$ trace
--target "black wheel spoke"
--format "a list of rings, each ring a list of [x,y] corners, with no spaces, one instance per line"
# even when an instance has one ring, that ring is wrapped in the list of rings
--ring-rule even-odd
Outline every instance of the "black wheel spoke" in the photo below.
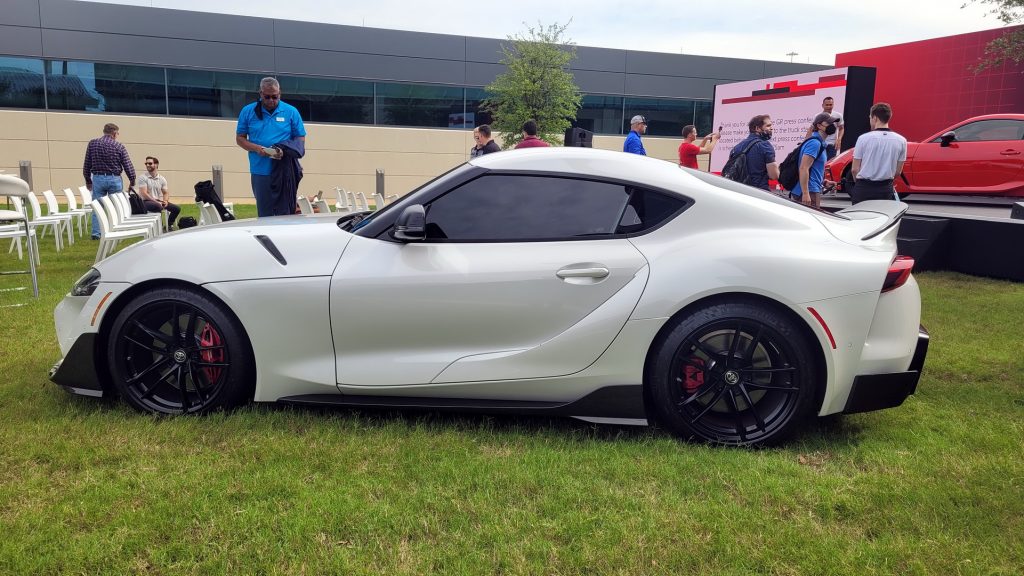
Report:
[[[125,335],[124,339],[136,345],[141,347],[147,351],[164,356],[166,356],[168,352],[166,349],[160,349],[154,348],[137,340],[131,336]]]
[[[198,396],[201,402],[205,403],[209,397],[206,393],[205,388],[201,383],[197,373],[203,373],[203,370],[196,370],[192,364],[190,363],[188,367],[188,373]]]
[[[763,432],[766,431],[766,426],[764,421],[745,386],[740,384],[739,389],[745,401],[750,408],[757,424],[759,430]]]
[[[162,357],[157,359],[154,363],[126,380],[125,384],[132,385],[168,361],[168,357]]]
[[[743,357],[745,363],[749,368],[753,363],[753,356],[760,341],[763,331],[763,326],[759,325],[756,333],[751,340]]]
[[[742,333],[742,326],[738,325],[733,335],[732,342],[731,340],[728,356],[729,361],[733,361],[735,359]]]
[[[733,413],[736,431],[742,441],[746,441],[746,432],[745,425],[742,418],[742,413],[736,401],[735,396],[731,390],[730,390],[726,396],[726,400],[729,407]]]
[[[195,345],[195,331],[196,317],[197,315],[195,310],[189,310],[188,318],[184,335],[182,339],[182,345],[186,347],[190,347]]]
[[[688,406],[690,404],[709,393],[715,386],[718,380],[712,381],[706,380],[703,384],[689,396],[685,398],[677,404],[680,407]]]
[[[138,320],[133,321],[134,326],[141,330],[150,336],[166,345],[170,346],[174,344],[174,338],[157,330],[155,330],[143,324]]]
[[[796,371],[796,367],[787,367],[783,368],[746,368],[738,370],[738,372],[743,373],[747,373],[751,372],[758,373],[779,373],[792,372]]]
[[[708,358],[713,359],[719,360],[721,357],[721,355],[708,349],[702,342],[695,338],[691,338],[686,341],[694,347],[704,353]]]
[[[189,399],[186,380],[183,376],[183,368],[180,364],[176,366],[177,372],[177,377],[182,405],[182,411],[183,413],[187,412],[191,405]]]
[[[787,387],[766,385],[747,380],[743,382],[744,386],[761,390],[785,392],[786,393],[794,393],[799,392],[799,387]]]
[[[713,398],[704,408],[704,409],[690,420],[695,423],[700,420],[708,413],[709,413],[726,392],[727,388],[723,386],[718,391]]]
[[[146,389],[140,396],[141,399],[147,399],[152,396],[152,395],[160,385],[164,383],[166,379],[176,368],[176,366],[172,366],[167,370],[157,379],[155,381],[152,386]]]

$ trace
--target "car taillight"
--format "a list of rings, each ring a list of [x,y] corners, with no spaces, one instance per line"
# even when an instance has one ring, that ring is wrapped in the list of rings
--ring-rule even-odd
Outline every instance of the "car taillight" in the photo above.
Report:
[[[912,257],[899,255],[894,258],[888,270],[881,292],[885,292],[893,290],[905,284],[911,274],[914,264],[914,260]]]

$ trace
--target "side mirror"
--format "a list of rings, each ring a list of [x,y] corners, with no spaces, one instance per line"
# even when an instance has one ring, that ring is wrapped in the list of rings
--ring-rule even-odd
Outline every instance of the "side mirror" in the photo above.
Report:
[[[956,138],[955,131],[950,131],[943,134],[940,138],[940,147],[948,147]]]
[[[425,210],[422,204],[415,204],[404,208],[402,212],[396,220],[393,236],[395,239],[403,241],[423,241],[426,237],[425,226]]]

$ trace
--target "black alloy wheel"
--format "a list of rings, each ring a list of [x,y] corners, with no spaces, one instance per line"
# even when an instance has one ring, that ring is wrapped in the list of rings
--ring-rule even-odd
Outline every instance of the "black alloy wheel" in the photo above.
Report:
[[[728,303],[706,308],[681,321],[663,341],[655,363],[651,390],[660,421],[681,437],[719,444],[749,446],[774,444],[786,438],[809,415],[815,395],[816,369],[805,338],[789,318],[772,309],[748,303]]]
[[[108,359],[114,383],[122,397],[135,408],[148,413],[163,414],[203,413],[235,406],[245,401],[251,392],[254,373],[252,355],[247,339],[237,320],[220,305],[201,292],[178,288],[157,289],[136,297],[117,316],[110,332]]]

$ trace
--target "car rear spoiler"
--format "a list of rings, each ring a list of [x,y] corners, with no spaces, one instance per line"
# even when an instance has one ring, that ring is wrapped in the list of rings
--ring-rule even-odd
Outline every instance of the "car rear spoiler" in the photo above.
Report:
[[[906,203],[890,200],[868,200],[842,210],[837,213],[854,220],[873,218],[881,216],[886,217],[881,225],[860,239],[868,240],[881,234],[898,223],[901,218],[910,208]]]

